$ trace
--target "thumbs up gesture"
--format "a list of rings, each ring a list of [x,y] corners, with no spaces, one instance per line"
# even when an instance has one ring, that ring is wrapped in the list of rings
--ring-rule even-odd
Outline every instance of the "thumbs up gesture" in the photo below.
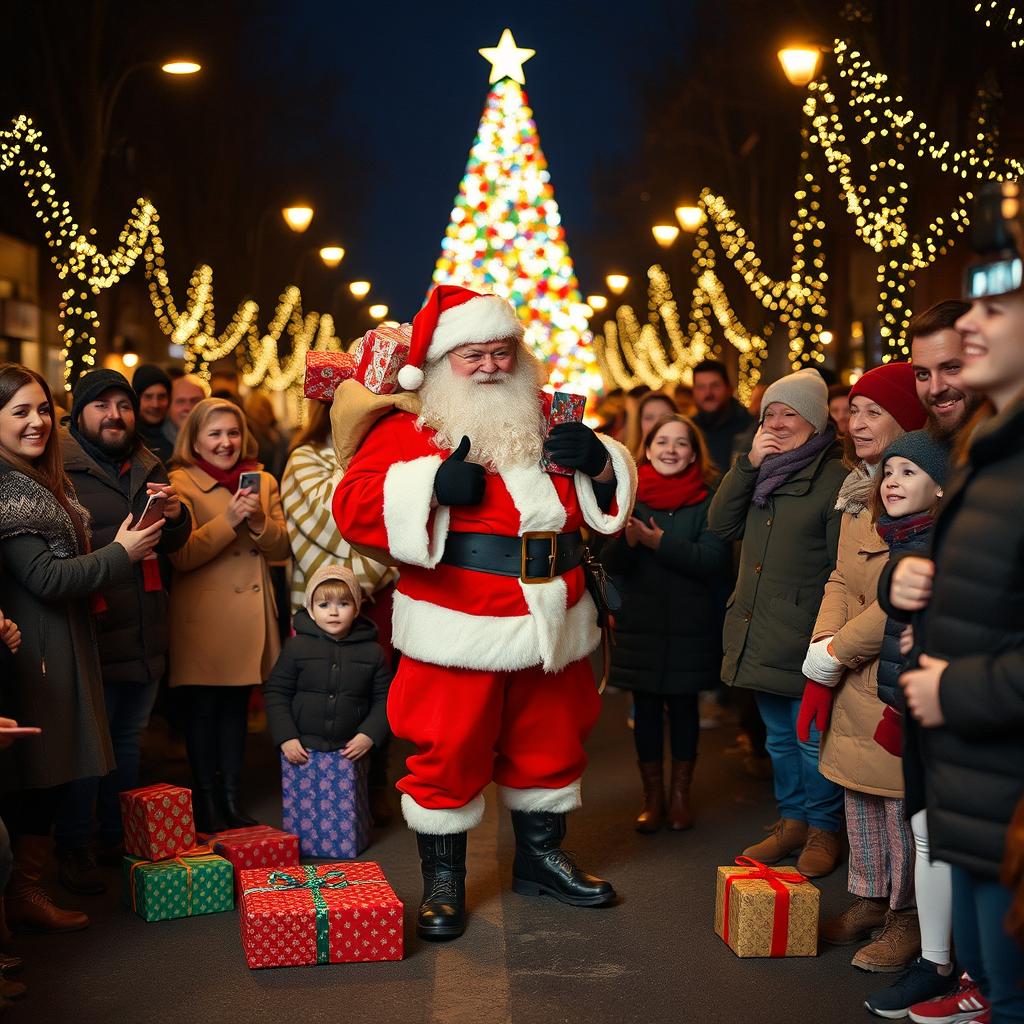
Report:
[[[472,445],[468,436],[463,436],[458,447],[441,465],[436,474],[434,484],[434,492],[439,504],[450,506],[457,505],[466,506],[479,504],[483,499],[486,480],[486,472],[482,466],[466,461]]]

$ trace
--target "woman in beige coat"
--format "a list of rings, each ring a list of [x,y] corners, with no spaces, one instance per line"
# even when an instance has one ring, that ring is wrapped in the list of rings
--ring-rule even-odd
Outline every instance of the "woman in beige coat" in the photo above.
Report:
[[[886,448],[903,432],[921,427],[926,415],[916,396],[914,372],[908,363],[890,363],[867,372],[851,390],[849,436],[858,462],[840,490],[837,504],[842,520],[836,568],[827,583],[803,669],[807,680],[800,720],[807,721],[816,710],[822,734],[819,767],[821,774],[844,788],[850,854],[848,887],[855,900],[842,914],[821,924],[821,939],[834,944],[853,944],[882,929],[878,937],[855,954],[852,964],[868,971],[897,972],[919,952],[920,939],[913,892],[914,840],[904,811],[902,761],[875,742],[874,735],[885,706],[877,696],[877,672],[887,616],[876,601],[878,579],[888,560],[888,545],[875,530],[869,505],[874,475]]]
[[[280,650],[276,610],[268,563],[289,557],[289,543],[276,481],[252,457],[256,449],[241,411],[229,401],[205,398],[193,410],[177,438],[170,480],[192,517],[193,531],[187,543],[170,557],[175,571],[170,592],[170,685],[181,693],[189,758],[193,774],[196,823],[202,832],[255,824],[240,809],[240,780],[247,727],[247,706],[252,687],[266,680]],[[258,474],[259,488],[239,487],[242,473]]]

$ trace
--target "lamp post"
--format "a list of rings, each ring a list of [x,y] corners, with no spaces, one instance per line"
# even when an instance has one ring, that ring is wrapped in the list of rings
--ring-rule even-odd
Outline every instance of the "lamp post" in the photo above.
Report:
[[[258,297],[260,282],[263,244],[268,219],[278,212],[287,227],[292,233],[303,234],[311,223],[315,213],[314,209],[306,203],[297,203],[292,205],[277,209],[271,206],[264,209],[257,222],[252,248],[252,270],[250,291],[254,297]],[[300,253],[295,269],[296,279],[300,274],[305,253]]]
[[[787,78],[792,85],[802,88],[807,86],[816,77],[822,56],[823,48],[814,44],[796,44],[779,49],[777,56]]]
[[[605,281],[608,288],[614,295],[619,296],[624,293],[630,282],[629,276],[619,273],[612,273],[605,276]]]
[[[681,229],[687,232],[693,232],[699,229],[704,222],[706,216],[703,210],[699,205],[692,204],[683,204],[676,207],[674,212],[678,223]]]
[[[659,246],[665,249],[669,249],[674,243],[679,235],[680,229],[676,224],[660,223],[651,227],[652,235]]]

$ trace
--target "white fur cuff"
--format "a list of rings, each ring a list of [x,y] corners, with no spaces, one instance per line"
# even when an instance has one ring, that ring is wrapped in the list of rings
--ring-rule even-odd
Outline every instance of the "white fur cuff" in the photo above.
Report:
[[[576,491],[585,520],[590,527],[602,534],[611,534],[623,528],[632,511],[635,500],[637,487],[637,471],[635,463],[629,452],[622,444],[603,434],[597,434],[598,438],[605,446],[611,461],[616,483],[615,498],[617,513],[613,515],[603,512],[597,502],[592,478],[577,470],[574,478]]]
[[[409,828],[418,833],[430,835],[444,835],[455,834],[467,831],[479,825],[484,814],[485,802],[482,793],[465,805],[457,808],[431,809],[422,807],[409,794],[403,794],[401,800],[402,813]]]
[[[449,525],[450,513],[446,506],[435,507],[432,528],[428,533],[435,477],[443,459],[438,455],[430,455],[391,465],[385,477],[383,492],[383,516],[388,538],[389,551],[396,561],[425,568],[435,568],[443,553]]]
[[[557,789],[537,788],[518,789],[502,786],[498,787],[501,799],[510,810],[533,812],[564,813],[578,809],[582,805],[581,792],[581,780],[579,779],[568,785]]]

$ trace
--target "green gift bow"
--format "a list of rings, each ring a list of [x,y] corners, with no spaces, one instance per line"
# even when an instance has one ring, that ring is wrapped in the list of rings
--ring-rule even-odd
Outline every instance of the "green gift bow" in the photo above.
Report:
[[[344,871],[339,869],[330,870],[319,876],[315,865],[301,866],[305,876],[304,881],[284,871],[273,871],[268,875],[268,886],[245,889],[243,895],[261,892],[281,892],[290,890],[305,889],[311,891],[315,912],[317,964],[329,963],[329,908],[322,894],[322,889],[339,890],[355,885],[366,884],[380,884],[381,879],[371,880],[348,880]]]

